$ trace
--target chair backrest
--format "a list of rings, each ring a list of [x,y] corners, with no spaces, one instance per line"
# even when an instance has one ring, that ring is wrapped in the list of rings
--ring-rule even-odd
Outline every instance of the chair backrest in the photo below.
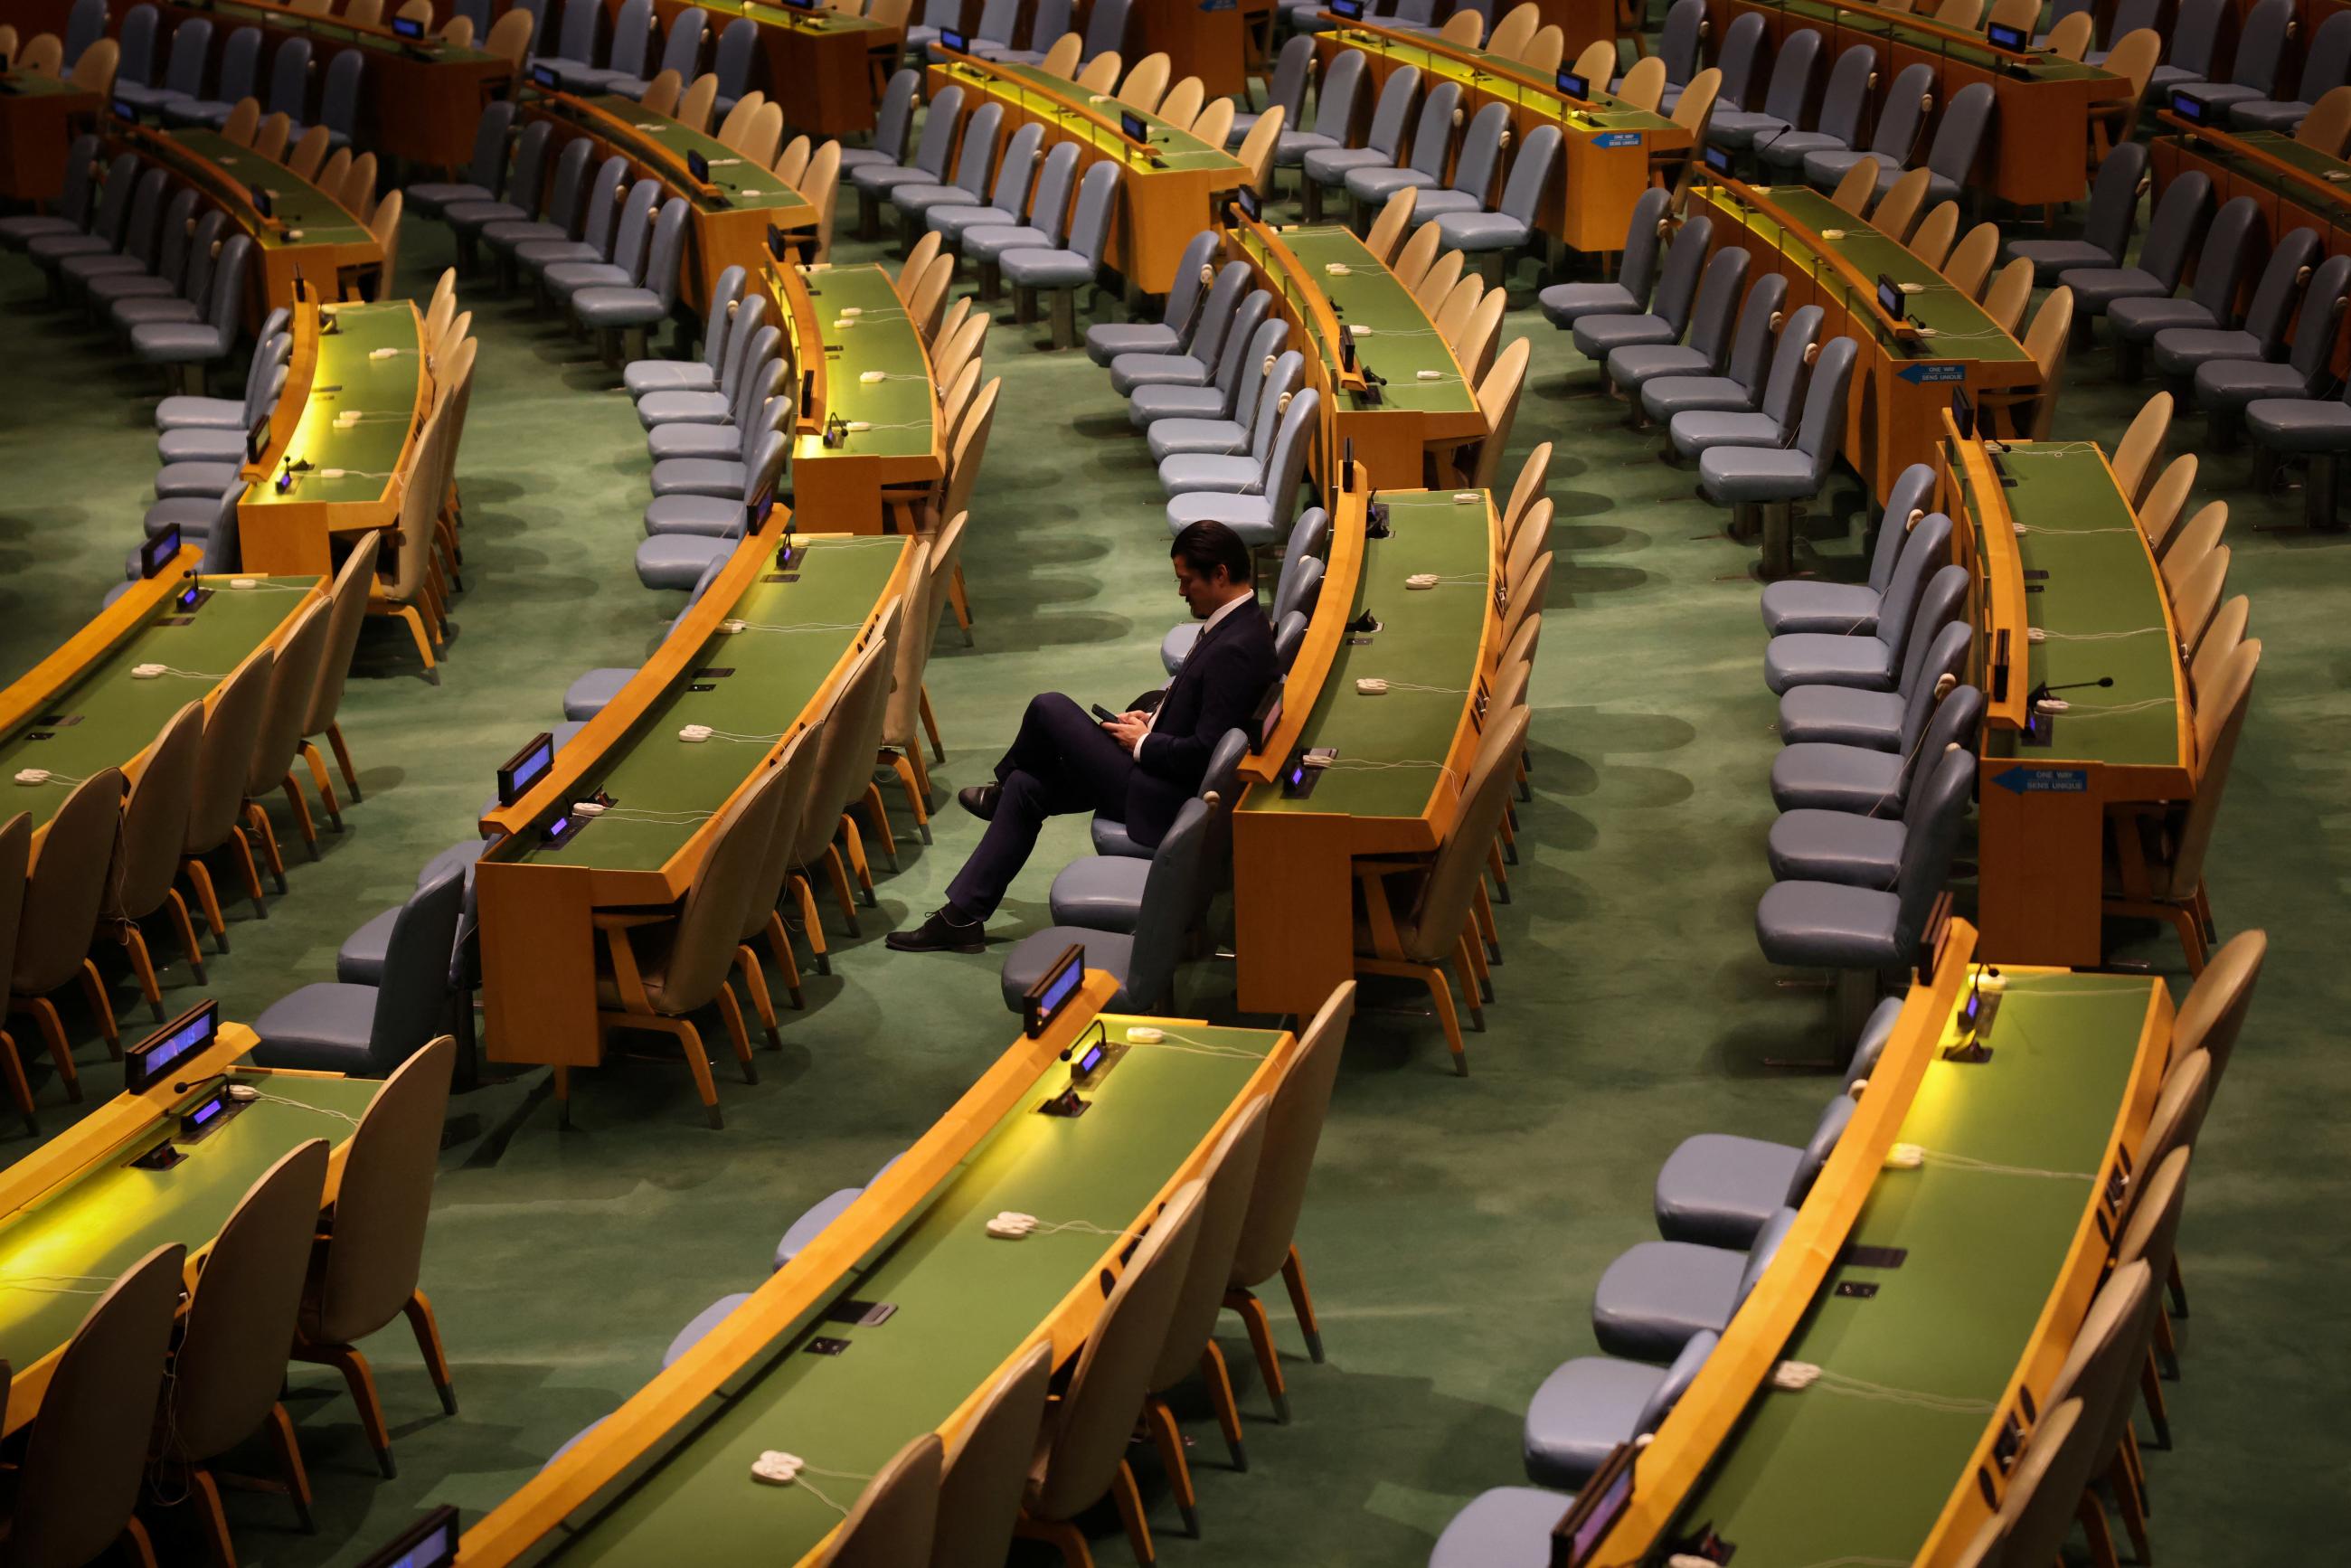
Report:
[[[1816,360],[1794,434],[1793,447],[1810,456],[1814,483],[1824,481],[1836,455],[1844,424],[1851,382],[1858,350],[1854,339],[1840,336],[1822,349]]]
[[[1738,109],[1748,104],[1754,68],[1764,44],[1766,27],[1762,14],[1750,12],[1735,18],[1725,31],[1715,65],[1721,74],[1718,99]]]
[[[1541,8],[1532,0],[1522,0],[1509,10],[1489,33],[1485,46],[1488,51],[1504,58],[1518,58],[1531,41],[1541,22]]]
[[[1052,245],[1059,245],[1078,162],[1077,144],[1065,141],[1058,144],[1047,153],[1031,193],[1029,221]]]
[[[1187,129],[1198,116],[1206,100],[1205,84],[1196,76],[1186,76],[1176,83],[1160,101],[1155,110],[1156,116],[1177,129]]]
[[[1715,1331],[1702,1330],[1687,1341],[1641,1408],[1634,1427],[1633,1436],[1637,1438],[1655,1431],[1689,1387],[1720,1338]]]
[[[1792,434],[1798,409],[1798,397],[1815,357],[1816,340],[1824,318],[1820,306],[1801,307],[1782,328],[1761,392],[1759,411],[1774,422],[1785,434]]]
[[[2235,303],[2245,270],[2252,266],[2263,241],[2263,222],[2258,203],[2251,196],[2239,196],[2221,205],[2206,233],[2190,289],[2190,298],[2207,309],[2215,324],[2224,327],[2236,323]]]
[[[1286,537],[1288,527],[1293,519],[1300,485],[1307,467],[1320,409],[1320,392],[1311,387],[1294,395],[1277,432],[1266,468],[1266,496],[1271,503],[1271,523],[1278,535]]]
[[[1168,830],[1154,851],[1138,909],[1123,991],[1128,1006],[1146,1011],[1169,999],[1176,965],[1199,904],[1198,890],[1206,871],[1209,808],[1196,798],[1184,802]]]
[[[2153,211],[2137,264],[2168,292],[2176,288],[2189,257],[2212,219],[2213,195],[2210,181],[2199,171],[2189,169],[2179,172],[2167,183]]]
[[[1154,1394],[1170,1388],[1195,1372],[1216,1326],[1249,1210],[1270,1117],[1271,1094],[1254,1096],[1231,1117],[1200,1171],[1204,1186],[1197,1234],[1172,1312],[1169,1325],[1146,1385]]]
[[[1708,374],[1719,372],[1728,350],[1729,329],[1743,288],[1750,261],[1749,252],[1739,246],[1727,246],[1708,259],[1688,323],[1687,346],[1706,357]]]
[[[2110,266],[2121,267],[2136,224],[2140,185],[2147,171],[2147,151],[2142,143],[2126,142],[2116,148],[2097,168],[2084,224],[2084,237],[2108,254]]]
[[[1783,1201],[1790,1207],[1801,1206],[1853,1117],[1857,1103],[1849,1095],[1841,1092],[1833,1098],[1824,1109],[1803,1149]]]
[[[525,7],[518,5],[499,16],[481,42],[483,52],[506,59],[512,68],[518,68],[528,55],[536,25],[536,16]]]
[[[1789,34],[1780,45],[1761,105],[1762,113],[1791,126],[1797,125],[1811,97],[1823,40],[1821,31],[1808,26]],[[1726,86],[1725,95],[1744,109],[1749,103],[1744,94],[1731,94]]]
[[[870,1480],[832,1536],[819,1562],[825,1568],[904,1568],[926,1561],[935,1543],[943,1466],[943,1446],[935,1432],[925,1431],[909,1440]]]
[[[2243,18],[2235,42],[2230,81],[2252,89],[2265,99],[2271,97],[2280,79],[2280,69],[2288,37],[2297,25],[2294,0],[2260,0]],[[2183,14],[2179,23],[2184,26],[2189,19]]]
[[[722,30],[713,52],[711,75],[716,78],[716,97],[737,101],[745,96],[760,46],[760,29],[756,18],[738,16]],[[911,90],[902,101],[901,111],[894,120],[887,117],[893,100],[886,91],[883,103],[883,116],[877,120],[875,146],[895,161],[902,157],[904,134],[911,113]],[[898,83],[893,76],[890,90],[895,91]],[[908,76],[915,73],[902,70],[896,76]]]
[[[1053,1364],[1050,1341],[1038,1340],[1018,1354],[956,1435],[938,1488],[937,1527],[929,1555],[929,1568],[1000,1568],[1014,1534],[1025,1479],[1043,1422]]]
[[[2154,1278],[2166,1276],[2173,1264],[2178,1228],[2184,1207],[2186,1176],[2192,1155],[2190,1146],[2173,1147],[2133,1188],[2115,1254],[2117,1268],[2144,1260]]]
[[[2294,131],[2294,140],[2303,144],[2317,149],[2325,156],[2340,159],[2351,139],[2351,88],[2337,86],[2322,94]],[[2346,26],[2346,32],[2351,34],[2351,26]]]
[[[1365,57],[1360,49],[1343,48],[1328,68],[1316,92],[1312,131],[1343,144],[1351,133],[1360,103]],[[1304,120],[1294,113],[1290,118],[1304,128]],[[1311,36],[1301,34],[1311,46]]]
[[[330,600],[323,596],[309,599],[277,644],[262,723],[257,735],[246,782],[246,795],[252,797],[274,792],[287,771],[302,738],[304,723],[326,650],[330,623]]]
[[[138,1500],[184,1270],[184,1249],[177,1243],[157,1248],[126,1270],[99,1299],[57,1358],[26,1444],[8,1543],[10,1562],[48,1567],[95,1561],[120,1537]]]
[[[2302,296],[2287,363],[2302,376],[2305,392],[2315,396],[2331,379],[2331,357],[2339,335],[2347,298],[2351,298],[2351,256],[2335,255],[2319,263]]]
[[[223,1226],[204,1261],[172,1362],[164,1427],[164,1459],[202,1464],[257,1432],[279,1396],[294,1335],[329,1166],[329,1144],[316,1136],[295,1146],[252,1184]]]
[[[1922,61],[1904,68],[1894,80],[1869,143],[1869,149],[1900,164],[1908,164],[1933,102],[1935,67]]]
[[[2191,700],[2200,704],[2229,659],[2246,636],[2250,615],[2250,600],[2241,593],[2226,601],[2216,612],[2189,666],[2189,680]]]
[[[2159,1283],[2144,1260],[2114,1269],[2099,1290],[2066,1357],[2052,1383],[2045,1402],[2053,1406],[2078,1398],[2091,1425],[2101,1427],[2128,1412],[2160,1300]],[[2115,1443],[2100,1445],[2111,1458]]]
[[[2208,504],[2170,535],[2161,556],[2160,572],[2164,587],[2177,607],[2189,584],[2211,553],[2220,547],[2229,519],[2228,504],[2222,500]],[[2189,628],[2180,627],[2184,637]]]
[[[1001,104],[992,100],[984,103],[972,114],[967,123],[955,157],[952,178],[946,183],[977,196],[983,192],[993,163],[1003,112]]]
[[[1840,145],[1849,147],[1856,141],[1877,66],[1876,49],[1869,44],[1856,43],[1844,49],[1833,66],[1822,99],[1816,130]]]
[[[1742,1303],[1773,1261],[1796,1218],[1796,1210],[1784,1206],[1773,1210],[1750,1245],[1736,1293],[1736,1302]]]
[[[120,769],[110,767],[95,771],[73,786],[51,819],[37,857],[32,862],[26,884],[14,962],[13,988],[20,994],[40,996],[78,975],[91,943],[109,888],[107,873],[115,856],[125,781]]]
[[[264,105],[266,110],[299,118],[304,110],[305,92],[310,68],[311,47],[308,38],[295,37],[284,39],[272,56],[269,88]]]
[[[1960,89],[1951,99],[1933,136],[1926,166],[1936,173],[1966,185],[1970,182],[1995,108],[1996,90],[1990,82],[1975,82]]]
[[[1510,105],[1499,99],[1479,109],[1469,123],[1447,185],[1474,197],[1482,207],[1487,204],[1501,153],[1502,141],[1511,120]]]
[[[1539,28],[1517,57],[1538,77],[1548,77],[1555,73],[1565,52],[1564,30],[1557,24],[1546,24]]]
[[[1956,1561],[1958,1568],[1991,1568],[1991,1564],[2027,1563],[2055,1560],[2073,1527],[2085,1493],[2098,1468],[2115,1457],[2097,1448],[2095,1423],[2085,1416],[2085,1403],[2076,1397],[2047,1408],[2008,1479],[1998,1512],[1982,1525]]]
[[[2245,314],[2243,329],[2256,339],[2264,360],[2279,359],[2284,348],[2287,327],[2302,307],[2304,288],[2310,284],[2320,256],[2320,240],[2314,229],[2304,226],[2294,228],[2279,240],[2261,271]]]
[[[19,811],[0,824],[0,977],[13,977],[28,863],[32,827],[29,811]],[[0,1404],[0,1414],[5,1414],[5,1404]]]
[[[452,864],[430,881],[423,882],[401,907],[388,939],[368,1047],[372,1071],[389,1074],[427,1043],[444,1016],[450,958],[463,911],[470,867]]]
[[[2152,550],[2159,556],[2168,549],[2169,537],[2197,476],[2200,462],[2195,453],[2185,453],[2176,457],[2147,488],[2137,508],[2137,520]]]
[[[1712,226],[1708,218],[1698,217],[1686,220],[1673,236],[1651,300],[1653,313],[1671,328],[1677,340],[1686,327],[1692,301],[1707,262]]]
[[[2214,952],[2181,1002],[2173,1025],[2173,1052],[2177,1059],[2199,1049],[2207,1053],[2214,1089],[2231,1058],[2266,957],[2268,943],[2264,930],[2242,931]]]
[[[2074,312],[2074,295],[2071,287],[2060,287],[2044,298],[2021,344],[2040,372],[2042,385],[2035,398],[2028,427],[2029,437],[2035,441],[2048,440],[2063,385]]]
[[[1459,86],[1447,80],[1430,90],[1423,100],[1405,166],[1435,180],[1442,176],[1452,144],[1455,113],[1459,102]]]
[[[1490,718],[1462,784],[1455,820],[1436,853],[1413,914],[1413,933],[1404,956],[1419,962],[1449,962],[1468,915],[1470,902],[1479,884],[1508,801],[1531,716],[1530,710],[1522,706],[1497,719]]]
[[[814,259],[828,261],[836,214],[836,197],[842,150],[838,140],[827,140],[813,155],[801,186],[802,194],[820,213]]]
[[[106,908],[117,916],[141,919],[162,905],[176,875],[193,800],[204,720],[202,702],[188,702],[164,727],[147,751],[139,774],[122,804],[122,816]]]
[[[2206,855],[2262,653],[2262,641],[2252,638],[2239,645],[2197,707],[2194,716],[2198,761],[2197,789],[2177,836],[2174,858],[2168,873],[2175,896],[2185,896],[2199,884]],[[2211,558],[2220,572],[2226,570],[2225,546]]]
[[[1393,158],[1401,147],[1407,120],[1418,99],[1421,74],[1416,67],[1405,66],[1393,71],[1384,82],[1374,105],[1364,146]]]
[[[1264,1146],[1228,1281],[1233,1288],[1250,1289],[1279,1273],[1291,1248],[1355,1000],[1355,983],[1350,980],[1334,988],[1298,1035],[1298,1047],[1273,1092]]]
[[[334,723],[375,578],[381,536],[372,531],[361,535],[339,570],[328,591],[328,624],[300,727],[302,736],[319,735]]]
[[[415,1293],[455,1051],[455,1040],[445,1035],[430,1041],[394,1068],[371,1100],[350,1140],[338,1189],[335,1223],[318,1288],[304,1299],[300,1322],[304,1334],[314,1342],[348,1344],[392,1321]],[[444,945],[438,957],[444,975],[449,951]],[[436,978],[433,987],[436,1002],[442,983]],[[461,891],[464,873],[458,869],[455,881]]]
[[[145,86],[151,82],[153,59],[153,45],[159,13],[152,4],[141,4],[132,6],[124,16],[117,35],[118,51],[116,79]]]
[[[1108,95],[1116,85],[1123,68],[1123,59],[1117,51],[1106,51],[1086,61],[1072,79],[1078,87],[1091,93]]]
[[[1896,242],[1907,243],[1928,190],[1931,174],[1922,168],[1902,172],[1894,181],[1884,198],[1876,202],[1876,211],[1867,213],[1871,225]],[[1855,167],[1869,170],[1874,191],[1878,165],[1866,163]]]
[[[1866,584],[1882,597],[1914,528],[1925,517],[1924,509],[1931,503],[1936,480],[1932,469],[1925,464],[1913,464],[1901,472],[1889,490],[1886,502],[1881,513],[1878,534],[1874,549]]]
[[[1928,267],[1939,270],[1956,242],[1961,214],[1958,202],[1947,200],[1936,205],[1918,223],[1907,243],[1911,253]]]
[[[1130,0],[1096,0],[1090,9],[1084,36],[1083,57],[1089,60],[1108,53],[1122,52],[1126,47]]]
[[[1558,158],[1563,138],[1556,126],[1541,125],[1528,134],[1513,162],[1498,206],[1498,211],[1531,229],[1536,211],[1551,183],[1552,170]]]
[[[1143,1404],[1155,1358],[1165,1340],[1199,1228],[1205,1184],[1196,1178],[1181,1185],[1153,1221],[1107,1298],[1067,1385],[1032,1512],[1045,1518],[1067,1518],[1098,1500],[1107,1491],[1123,1458],[1128,1437]]]
[[[1653,113],[1659,110],[1667,83],[1665,64],[1657,56],[1646,56],[1635,61],[1625,73],[1615,89],[1615,96],[1625,104]]]
[[[564,0],[557,57],[582,64],[594,64],[598,26],[603,8],[595,0]]]
[[[1172,70],[1172,60],[1165,53],[1155,52],[1143,57],[1131,68],[1113,96],[1119,101],[1145,113],[1154,113],[1165,92]]]

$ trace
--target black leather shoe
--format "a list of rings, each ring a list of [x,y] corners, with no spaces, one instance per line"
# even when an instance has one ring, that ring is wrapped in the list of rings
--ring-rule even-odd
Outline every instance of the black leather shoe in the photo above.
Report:
[[[967,787],[959,790],[957,796],[958,802],[967,811],[984,821],[992,821],[1002,793],[1000,784],[991,782],[985,785]]]
[[[885,947],[899,952],[949,952],[978,955],[985,947],[985,923],[957,919],[950,908],[943,906],[914,929],[892,932],[885,936]]]

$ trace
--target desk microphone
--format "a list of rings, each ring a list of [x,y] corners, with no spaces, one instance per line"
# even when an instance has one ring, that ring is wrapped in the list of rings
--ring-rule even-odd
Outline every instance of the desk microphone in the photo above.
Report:
[[[1374,633],[1383,629],[1383,624],[1368,608],[1348,623],[1346,629],[1351,632],[1362,634]]]
[[[2109,675],[2095,680],[2053,685],[2044,683],[2036,687],[2032,695],[2035,698],[2065,690],[2093,687],[2101,688],[2111,688],[2115,684],[2115,678]]]

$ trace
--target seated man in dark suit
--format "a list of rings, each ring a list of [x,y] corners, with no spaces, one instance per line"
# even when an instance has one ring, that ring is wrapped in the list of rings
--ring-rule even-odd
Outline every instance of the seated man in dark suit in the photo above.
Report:
[[[1123,822],[1137,846],[1155,846],[1185,800],[1198,792],[1212,748],[1228,729],[1246,727],[1277,675],[1271,626],[1257,606],[1248,547],[1223,523],[1194,523],[1176,537],[1171,550],[1177,589],[1194,614],[1207,622],[1191,653],[1157,701],[1100,722],[1067,695],[1047,693],[1031,699],[1017,737],[996,768],[996,782],[965,789],[957,797],[965,808],[988,823],[979,845],[950,884],[947,902],[916,928],[890,934],[886,945],[898,951],[981,952],[985,925],[1030,853],[1046,817],[1100,810]]]

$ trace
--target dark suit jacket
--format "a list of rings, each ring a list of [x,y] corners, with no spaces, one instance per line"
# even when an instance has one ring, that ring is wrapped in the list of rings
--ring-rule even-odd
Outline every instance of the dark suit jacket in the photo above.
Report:
[[[1138,748],[1123,821],[1137,845],[1155,845],[1172,823],[1184,801],[1198,793],[1213,747],[1229,728],[1247,727],[1263,695],[1278,676],[1271,627],[1260,606],[1241,606],[1204,632],[1162,696],[1153,729]]]

